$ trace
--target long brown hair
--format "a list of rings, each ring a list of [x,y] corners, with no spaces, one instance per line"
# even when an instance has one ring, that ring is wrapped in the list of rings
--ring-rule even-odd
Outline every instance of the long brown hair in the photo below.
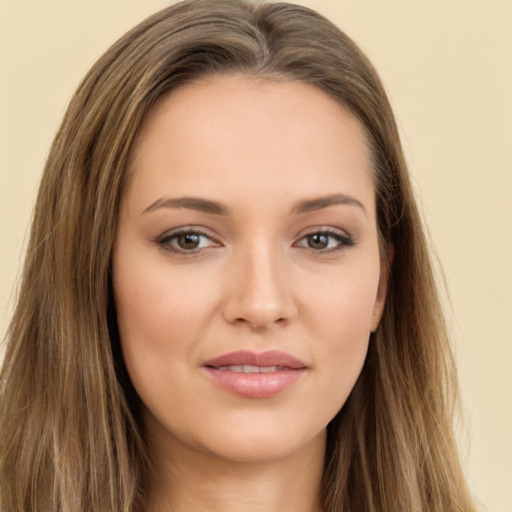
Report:
[[[9,331],[6,354],[1,375],[0,416],[0,508],[6,512],[33,511],[134,511],[142,509],[148,460],[138,414],[139,402],[127,377],[120,352],[111,286],[110,263],[118,210],[130,149],[145,116],[158,98],[181,85],[208,75],[222,73],[283,77],[313,84],[348,107],[364,126],[372,154],[379,234],[383,259],[389,246],[395,248],[386,305],[380,328],[372,334],[365,367],[349,399],[329,425],[323,486],[324,507],[327,512],[436,512],[475,511],[460,468],[452,430],[452,418],[456,388],[453,363],[426,241],[410,184],[392,111],[376,71],[353,42],[327,20],[308,8],[282,3],[252,3],[235,0],[191,0],[164,9],[138,25],[112,46],[87,75],[70,103],[49,155],[39,191],[17,306]]]

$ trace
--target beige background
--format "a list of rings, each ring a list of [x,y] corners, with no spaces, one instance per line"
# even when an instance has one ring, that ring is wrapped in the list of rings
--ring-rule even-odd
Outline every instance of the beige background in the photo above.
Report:
[[[388,1],[309,0],[301,2],[326,14],[356,40],[374,62],[388,88],[403,135],[403,140],[431,234],[445,272],[451,296],[453,331],[460,371],[467,431],[459,436],[471,489],[490,512],[512,512],[512,86],[512,3],[507,1]],[[168,3],[160,0],[118,1],[76,0],[54,1],[0,0],[0,336],[4,334],[13,302],[14,285],[21,266],[22,255],[39,175],[49,146],[66,105],[79,80],[105,48],[139,20]]]

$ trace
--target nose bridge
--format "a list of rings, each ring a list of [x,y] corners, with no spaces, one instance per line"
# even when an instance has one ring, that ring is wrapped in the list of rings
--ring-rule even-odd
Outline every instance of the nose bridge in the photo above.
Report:
[[[254,328],[258,328],[273,325],[277,323],[281,324],[293,318],[295,309],[289,279],[289,273],[286,263],[286,258],[279,249],[278,244],[274,243],[265,236],[252,237],[250,242],[238,248],[235,252],[233,264],[234,271],[231,277],[231,284],[225,306],[225,314],[227,319],[232,322],[241,322],[249,324]]]

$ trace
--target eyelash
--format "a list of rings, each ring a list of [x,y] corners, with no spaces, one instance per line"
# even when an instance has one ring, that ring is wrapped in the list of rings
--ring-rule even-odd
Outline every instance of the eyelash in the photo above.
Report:
[[[185,257],[194,255],[206,248],[220,246],[208,233],[200,229],[190,227],[167,233],[159,237],[155,240],[155,244],[164,251],[173,253]],[[355,240],[352,236],[327,229],[320,229],[306,234],[301,237],[298,242],[293,243],[295,247],[304,247],[318,254],[327,254],[339,252],[347,249],[355,245]],[[209,239],[213,244],[206,247],[199,247],[194,249],[188,250],[172,246],[171,242],[184,235],[203,237]],[[302,241],[309,237],[321,235],[333,239],[338,243],[335,247],[317,250],[308,246],[297,245]]]
[[[338,232],[333,230],[325,229],[319,229],[321,230],[311,232],[306,234],[300,238],[299,242],[308,238],[314,236],[322,235],[332,239],[336,240],[337,246],[327,249],[316,250],[310,247],[306,247],[316,253],[323,254],[327,254],[339,252],[347,249],[355,245],[355,240],[352,236]],[[294,245],[298,245],[297,241]]]
[[[181,249],[170,245],[171,241],[176,240],[179,236],[190,235],[195,235],[206,238],[213,242],[213,246],[218,245],[208,233],[200,229],[191,227],[189,228],[185,228],[170,232],[163,235],[156,240],[156,245],[160,247],[162,250],[186,257],[187,256],[196,254],[204,248],[199,247],[191,250]]]

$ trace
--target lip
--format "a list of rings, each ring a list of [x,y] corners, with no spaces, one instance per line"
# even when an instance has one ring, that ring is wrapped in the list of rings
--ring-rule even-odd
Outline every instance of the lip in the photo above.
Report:
[[[269,351],[261,353],[255,353],[248,351],[238,351],[222,355],[204,362],[203,367],[215,383],[226,390],[236,395],[247,398],[268,398],[279,394],[294,384],[303,376],[307,369],[307,365],[299,359],[281,351]],[[243,370],[251,372],[246,374]]]

